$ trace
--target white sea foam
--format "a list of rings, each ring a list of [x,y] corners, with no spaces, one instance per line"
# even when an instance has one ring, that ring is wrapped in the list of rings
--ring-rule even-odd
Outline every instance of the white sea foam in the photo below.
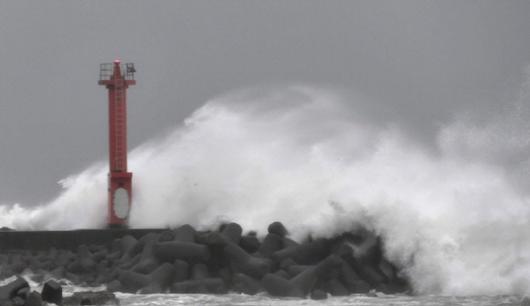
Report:
[[[133,172],[134,199],[130,222],[136,227],[172,226],[187,223],[200,228],[208,228],[227,220],[238,221],[244,228],[264,232],[270,221],[281,221],[288,226],[293,237],[300,239],[308,235],[329,236],[349,230],[362,223],[384,237],[387,256],[405,269],[418,293],[478,294],[526,293],[530,287],[530,206],[524,174],[528,174],[528,130],[524,120],[516,121],[522,109],[501,115],[490,122],[479,124],[468,118],[441,127],[433,149],[419,144],[396,126],[376,126],[357,117],[348,99],[324,90],[298,86],[285,89],[267,92],[251,90],[232,94],[209,101],[172,133],[134,149],[130,155],[130,167]],[[52,229],[99,227],[105,222],[106,170],[104,164],[99,164],[61,182],[66,189],[57,199],[36,209],[27,209],[20,206],[0,207],[0,225],[18,228]],[[523,94],[520,103],[529,102]]]

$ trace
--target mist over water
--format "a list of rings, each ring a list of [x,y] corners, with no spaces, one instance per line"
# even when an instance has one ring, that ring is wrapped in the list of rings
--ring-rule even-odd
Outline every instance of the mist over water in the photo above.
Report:
[[[209,101],[172,132],[134,149],[130,154],[130,168],[133,173],[134,195],[130,221],[133,227],[175,226],[186,223],[203,229],[212,228],[225,221],[237,221],[247,230],[253,229],[263,234],[271,221],[283,221],[296,239],[312,236],[329,237],[364,225],[384,237],[386,256],[402,267],[411,278],[417,293],[472,295],[481,294],[527,293],[530,288],[530,200],[528,190],[530,131],[526,118],[530,118],[528,91],[523,90],[519,99],[507,111],[485,121],[470,114],[458,114],[455,121],[439,128],[434,149],[416,141],[396,125],[380,126],[355,113],[354,101],[330,91],[300,86],[294,86],[279,90],[250,90],[237,92]],[[23,229],[66,229],[104,226],[106,210],[106,164],[99,163],[61,182],[65,190],[53,201],[38,208],[24,208],[20,205],[0,206],[0,225]]]

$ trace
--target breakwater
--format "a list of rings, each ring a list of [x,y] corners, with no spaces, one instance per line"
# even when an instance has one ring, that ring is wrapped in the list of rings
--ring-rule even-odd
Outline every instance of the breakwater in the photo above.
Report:
[[[137,238],[151,232],[160,232],[164,229],[83,229],[81,230],[53,231],[22,231],[6,230],[0,231],[0,248],[3,252],[11,250],[24,250],[33,251],[46,250],[52,248],[70,250],[76,250],[79,246],[83,244],[87,245],[94,244],[104,245],[112,243],[113,240],[121,238],[127,235]]]
[[[1,238],[9,237],[1,243],[8,247],[0,257],[2,278],[20,274],[29,269],[42,282],[48,278],[67,279],[81,286],[96,286],[105,285],[111,291],[138,293],[218,293],[236,292],[251,294],[265,292],[273,296],[309,297],[320,299],[332,295],[345,295],[375,291],[390,293],[410,292],[409,285],[397,267],[383,257],[381,239],[365,229],[345,233],[329,239],[309,239],[299,242],[290,239],[286,228],[280,222],[273,222],[268,228],[268,234],[260,240],[253,231],[245,234],[238,223],[226,223],[214,231],[198,231],[188,225],[166,230],[154,229],[132,230],[89,230],[65,232],[2,232]],[[69,238],[59,242],[61,235]]]

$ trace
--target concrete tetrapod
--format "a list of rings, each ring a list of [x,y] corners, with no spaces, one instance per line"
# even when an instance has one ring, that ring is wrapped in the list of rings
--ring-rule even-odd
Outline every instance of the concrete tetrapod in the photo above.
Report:
[[[92,257],[92,255],[90,251],[86,245],[82,245],[78,247],[76,260],[67,267],[68,271],[75,273],[88,273],[94,271],[96,267],[96,263]]]
[[[188,224],[185,224],[173,230],[174,236],[173,240],[175,241],[188,242],[195,242],[195,239],[196,233],[195,229]]]
[[[330,245],[329,241],[322,239],[318,239],[313,241],[312,241],[282,249],[277,251],[272,254],[272,257],[274,260],[279,262],[286,258],[292,258],[296,263],[304,265],[314,264],[320,261],[326,257],[329,253]]]
[[[220,278],[205,278],[207,279],[190,280],[179,282],[174,283],[171,287],[171,292],[176,293],[212,293],[217,294],[226,293],[227,289],[224,281]]]
[[[143,249],[141,250],[140,257],[139,261],[132,267],[132,271],[145,274],[151,273],[153,271],[159,266],[160,262],[154,254],[153,250],[154,246],[158,241],[160,235],[154,235],[148,234],[143,242]]]
[[[44,285],[41,292],[42,300],[46,302],[53,303],[57,305],[61,305],[63,297],[62,292],[62,288],[60,284],[53,280],[48,280]]]
[[[153,247],[153,252],[156,257],[162,262],[169,262],[173,263],[177,259],[189,261],[200,262],[204,262],[208,260],[210,256],[209,250],[207,246],[195,243],[189,242],[171,241],[173,242],[162,242],[156,243]]]
[[[259,279],[264,275],[270,271],[272,263],[268,260],[264,258],[255,257],[245,252],[242,248],[237,245],[230,243],[224,248],[224,252],[227,258],[229,258],[232,267],[234,271],[243,273],[248,275]]]
[[[119,272],[118,280],[120,281],[123,290],[134,293],[140,290],[141,293],[156,293],[163,292],[168,289],[174,278],[175,274],[175,269],[174,265],[168,263],[164,263],[156,268],[153,272],[148,275],[126,270]]]
[[[334,255],[330,255],[316,266],[311,266],[293,278],[289,280],[284,279],[274,274],[268,274],[262,279],[262,283],[267,292],[272,295],[279,296],[306,297],[310,293],[320,279],[325,279],[341,266],[341,259]]]
[[[237,292],[252,295],[254,295],[260,292],[264,291],[264,290],[260,282],[253,278],[245,274],[241,273],[236,273],[233,277],[232,281],[233,283],[233,290]]]
[[[12,299],[16,296],[18,291],[23,288],[29,287],[29,285],[25,279],[18,276],[14,279],[14,280],[5,285],[0,287],[0,302],[7,301]]]

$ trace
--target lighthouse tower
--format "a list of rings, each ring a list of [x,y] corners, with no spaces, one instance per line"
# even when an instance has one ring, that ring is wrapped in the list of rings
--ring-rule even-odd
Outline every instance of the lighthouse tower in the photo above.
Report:
[[[132,190],[131,179],[132,181],[132,173],[127,170],[127,129],[126,96],[127,88],[131,85],[135,85],[134,75],[135,71],[134,64],[130,63],[122,64],[120,60],[116,60],[112,63],[105,63],[100,65],[100,78],[98,84],[106,87],[108,91],[109,136],[109,163],[108,186],[108,216],[107,223],[110,228],[123,228],[127,227],[129,213],[131,204]]]

